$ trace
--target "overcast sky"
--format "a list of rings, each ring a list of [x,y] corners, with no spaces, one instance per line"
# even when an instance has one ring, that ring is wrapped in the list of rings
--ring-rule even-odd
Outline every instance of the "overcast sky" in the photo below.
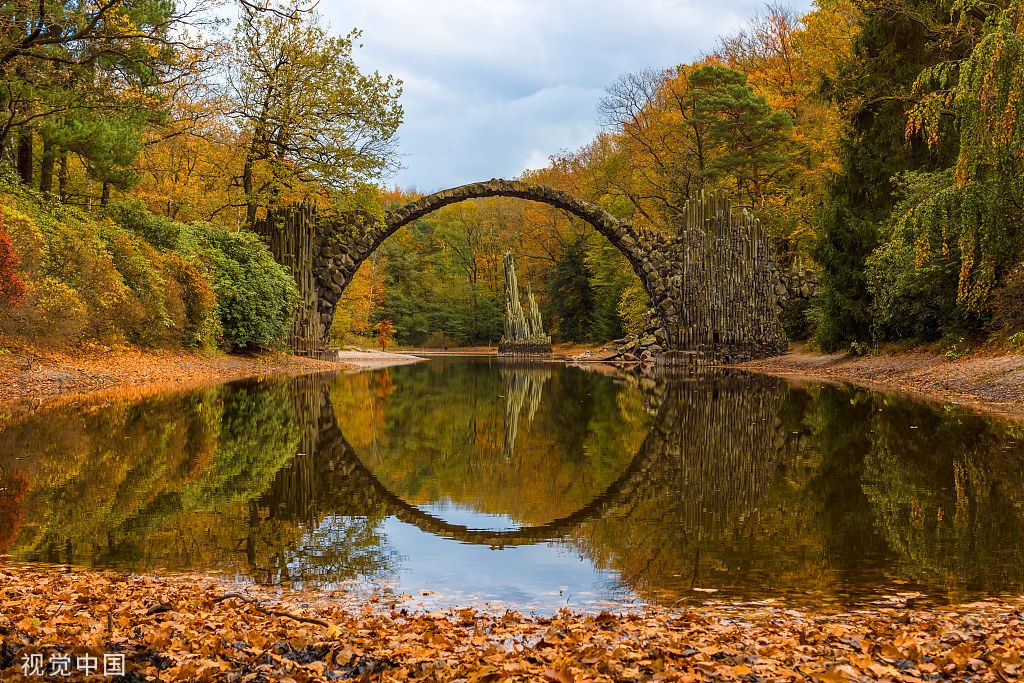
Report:
[[[748,19],[765,11],[763,0],[321,0],[318,8],[334,33],[345,34],[353,27],[363,30],[362,45],[354,57],[362,70],[393,74],[404,82],[404,122],[398,133],[403,169],[385,183],[427,192],[494,177],[513,178],[527,169],[546,166],[548,157],[563,149],[575,149],[589,142],[597,133],[596,105],[606,88],[621,74],[649,67],[664,68],[691,61],[714,48],[719,37],[732,34]],[[801,14],[811,8],[812,0],[792,0],[786,4]]]

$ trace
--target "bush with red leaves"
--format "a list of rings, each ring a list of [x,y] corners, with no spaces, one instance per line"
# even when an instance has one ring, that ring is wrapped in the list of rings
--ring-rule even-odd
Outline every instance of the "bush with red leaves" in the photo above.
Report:
[[[3,211],[0,207],[0,304],[13,307],[20,305],[24,297],[25,286],[18,275],[18,268],[20,264],[20,259],[14,248],[13,244],[3,227]]]

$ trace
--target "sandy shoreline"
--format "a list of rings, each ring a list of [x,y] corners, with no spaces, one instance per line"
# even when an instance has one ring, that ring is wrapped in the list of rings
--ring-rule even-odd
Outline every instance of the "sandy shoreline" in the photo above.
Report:
[[[272,352],[248,356],[220,354],[203,355],[181,351],[126,349],[113,349],[95,345],[86,345],[71,352],[30,348],[0,338],[0,412],[13,412],[78,401],[92,403],[101,402],[114,396],[121,398],[139,398],[169,391],[180,391],[231,380],[270,375],[298,375],[322,372],[353,371],[417,362],[421,359],[409,355],[368,350],[340,352],[338,363]]]
[[[952,360],[933,352],[914,350],[890,354],[878,354],[860,357],[843,354],[808,353],[798,348],[781,356],[742,364],[738,367],[755,372],[790,378],[804,378],[849,383],[883,391],[908,395],[929,400],[956,404],[1018,418],[1024,417],[1024,355],[975,355]]]
[[[494,350],[481,347],[465,349],[418,349],[395,352],[349,348],[339,351],[337,363],[272,352],[249,356],[219,354],[205,355],[166,350],[114,349],[89,344],[69,352],[31,348],[0,338],[0,407],[8,413],[77,401],[100,402],[112,396],[138,398],[163,392],[185,390],[212,383],[268,375],[292,375],[339,371],[350,372],[418,362],[423,359],[411,354],[486,355]],[[1019,418],[1024,417],[1024,354],[998,355],[975,355],[953,360],[934,352],[914,350],[857,357],[844,354],[809,353],[798,347],[781,356],[742,364],[744,370],[778,376],[850,383],[884,391],[907,394],[930,400],[958,404]],[[560,350],[557,359],[563,359],[580,349]]]

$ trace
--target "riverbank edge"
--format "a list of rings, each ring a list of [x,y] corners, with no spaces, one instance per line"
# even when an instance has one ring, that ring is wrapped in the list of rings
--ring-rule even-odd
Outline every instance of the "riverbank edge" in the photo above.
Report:
[[[273,352],[252,355],[202,354],[181,351],[111,348],[88,343],[71,352],[35,348],[0,336],[0,414],[9,414],[69,403],[101,403],[114,397],[134,399],[169,391],[182,391],[220,382],[271,375],[295,375],[380,368],[424,360],[413,353],[445,355],[492,355],[491,348],[402,350],[391,352],[348,348],[339,352],[337,363]],[[954,360],[927,349],[880,351],[864,356],[816,353],[797,345],[784,355],[735,365],[741,370],[798,380],[803,379],[846,383],[936,402],[951,403],[1016,419],[1024,419],[1024,354],[975,354]],[[586,347],[556,348],[556,360],[567,360]]]
[[[851,384],[865,388],[908,396],[929,401],[961,405],[972,409],[1016,419],[1024,419],[1024,354],[978,354],[952,359],[927,349],[914,349],[889,352],[882,351],[863,356],[842,353],[830,354],[811,352],[798,345],[784,355],[734,365],[743,370],[795,380],[803,379]]]
[[[5,565],[0,559],[0,680],[32,678],[23,668],[34,663],[47,669],[69,654],[72,671],[91,656],[97,666],[121,663],[124,680],[314,682],[351,678],[370,681],[456,680],[495,683],[499,681],[751,681],[949,680],[1006,681],[1019,679],[1024,645],[1024,597],[925,609],[917,606],[911,593],[881,603],[834,614],[793,608],[770,601],[742,604],[718,603],[678,608],[652,607],[640,612],[588,614],[562,610],[550,616],[465,608],[428,612],[382,601],[354,602],[343,593],[315,595],[245,584],[233,584],[200,575],[157,575]]]
[[[72,351],[33,347],[0,337],[0,414],[11,414],[72,403],[95,404],[109,400],[140,399],[160,393],[183,391],[228,381],[275,375],[291,376],[327,372],[349,372],[417,362],[423,359],[408,355],[369,350],[348,350],[340,352],[336,362],[320,360],[270,351],[250,355],[193,353],[179,350],[140,349],[135,347],[112,348],[94,344],[85,344]]]

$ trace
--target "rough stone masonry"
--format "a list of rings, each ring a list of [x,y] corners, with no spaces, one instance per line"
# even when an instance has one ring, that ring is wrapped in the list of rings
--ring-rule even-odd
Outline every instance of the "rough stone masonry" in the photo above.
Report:
[[[588,222],[624,254],[650,297],[652,309],[649,319],[655,348],[670,359],[681,353],[698,357],[701,365],[777,355],[785,350],[787,343],[778,315],[790,292],[783,282],[767,233],[750,213],[733,210],[724,194],[702,195],[687,203],[685,219],[675,234],[668,235],[620,220],[596,206],[549,187],[518,181],[494,179],[449,189],[420,198],[388,213],[382,223],[365,214],[350,214],[335,220],[300,221],[311,232],[309,266],[317,307],[307,313],[321,349],[326,349],[337,303],[361,263],[398,229],[442,207],[462,201],[495,196],[513,197],[548,204]],[[284,221],[278,221],[279,229],[287,229]]]

